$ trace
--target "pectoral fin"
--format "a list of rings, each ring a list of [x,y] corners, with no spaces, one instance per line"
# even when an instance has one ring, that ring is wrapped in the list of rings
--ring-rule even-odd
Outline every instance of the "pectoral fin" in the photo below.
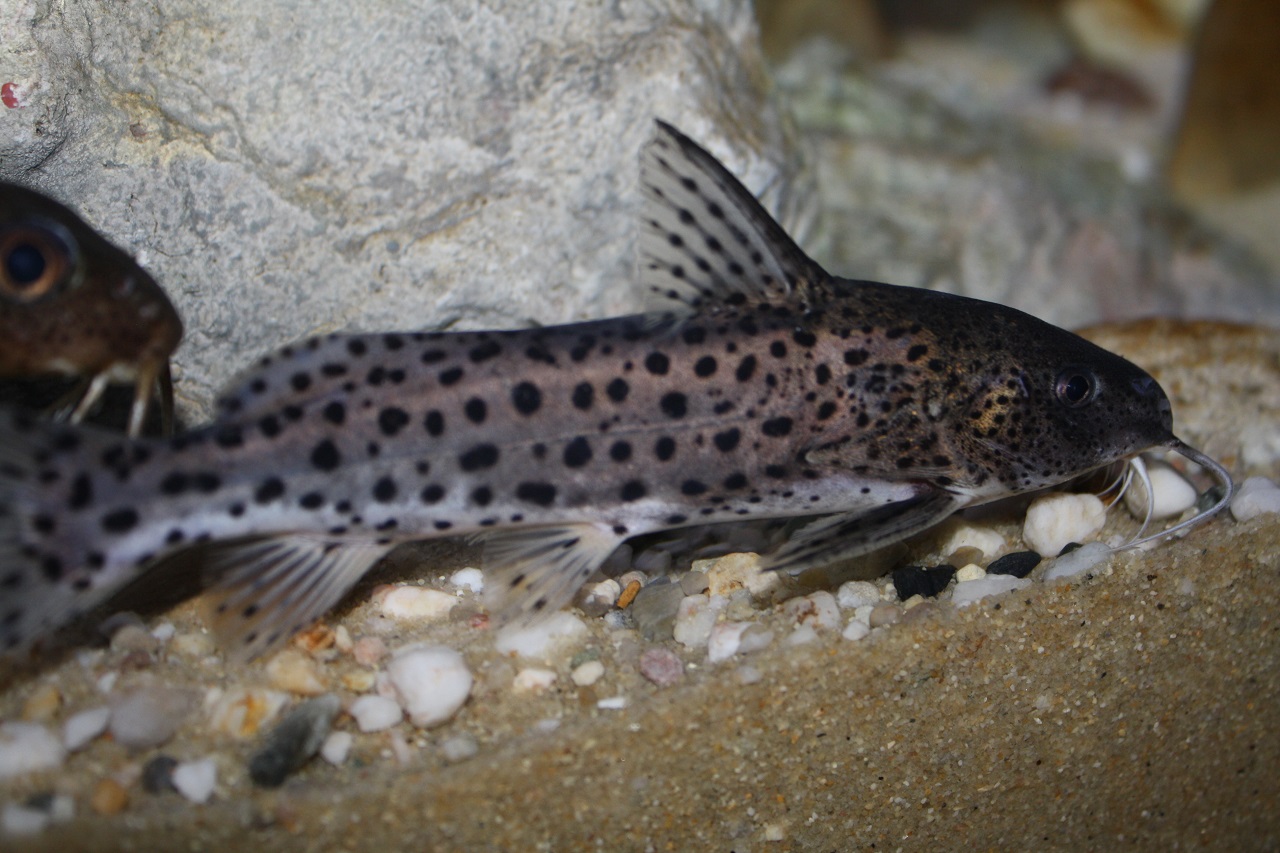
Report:
[[[251,660],[275,648],[333,607],[342,597],[393,545],[362,541],[347,541],[324,536],[296,534],[253,540],[216,548],[210,555],[206,574],[215,585],[204,597],[205,616],[228,658],[239,661]]]
[[[477,538],[483,543],[485,570],[490,576],[486,584],[486,601],[501,623],[532,622],[565,606],[586,580],[624,540],[608,528],[586,523],[581,523],[489,534]]]
[[[794,572],[862,555],[894,543],[937,524],[964,505],[964,499],[939,490],[931,489],[909,499],[888,504],[872,509],[827,516],[804,527],[774,553],[765,557],[763,563],[764,569]]]

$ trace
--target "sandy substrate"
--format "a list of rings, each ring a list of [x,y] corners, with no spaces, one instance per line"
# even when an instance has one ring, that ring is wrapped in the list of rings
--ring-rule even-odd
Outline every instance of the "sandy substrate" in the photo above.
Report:
[[[206,732],[197,719],[168,751],[219,758],[220,789],[206,806],[135,790],[121,813],[100,817],[78,800],[77,817],[32,839],[4,839],[13,850],[294,849],[638,850],[1051,849],[1274,849],[1280,846],[1280,800],[1275,783],[1280,756],[1280,630],[1273,595],[1280,578],[1280,516],[1238,523],[1225,516],[1147,553],[1123,552],[1097,572],[1059,585],[1041,584],[966,608],[928,602],[857,643],[827,633],[803,647],[775,642],[759,653],[712,666],[681,650],[693,664],[682,684],[661,690],[627,671],[639,650],[611,648],[598,619],[587,642],[603,646],[611,677],[593,687],[577,687],[563,674],[548,697],[517,696],[492,656],[480,668],[480,686],[454,722],[424,733],[397,726],[410,745],[405,763],[392,758],[391,734],[362,735],[352,759],[337,769],[317,759],[275,792],[252,788],[240,769],[255,745]],[[1171,393],[1180,435],[1225,459],[1237,473],[1280,474],[1262,450],[1280,427],[1280,334],[1217,324],[1148,323],[1094,330],[1092,337],[1148,366]],[[4,785],[5,801],[37,790],[76,791],[138,757],[101,743],[53,773]],[[74,698],[76,666],[21,674],[0,699],[0,718],[13,719],[24,695],[50,679]],[[473,733],[480,749],[475,757],[449,765],[438,745],[458,730]],[[262,682],[261,667],[219,671],[230,682]],[[596,702],[625,694],[627,708],[602,711]],[[195,619],[186,605],[166,615],[181,627]],[[356,632],[363,615],[358,606],[342,616]]]

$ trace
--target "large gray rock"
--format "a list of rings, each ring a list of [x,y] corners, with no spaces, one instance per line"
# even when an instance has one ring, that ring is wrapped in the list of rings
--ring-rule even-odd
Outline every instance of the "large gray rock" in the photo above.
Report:
[[[201,418],[218,387],[254,356],[306,335],[336,330],[502,327],[565,321],[637,310],[639,291],[632,281],[639,148],[651,133],[654,116],[666,118],[702,140],[784,212],[797,209],[779,121],[764,97],[765,82],[750,5],[736,0],[477,2],[473,0],[378,4],[171,0],[163,4],[1,0],[5,30],[0,57],[23,107],[3,111],[0,176],[38,186],[65,201],[139,257],[173,297],[186,321],[187,337],[176,359],[179,398],[188,418]]]

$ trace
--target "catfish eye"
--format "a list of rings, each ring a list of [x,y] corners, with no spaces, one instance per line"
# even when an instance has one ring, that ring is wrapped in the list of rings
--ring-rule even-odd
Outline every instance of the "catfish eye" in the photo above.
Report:
[[[1098,385],[1096,378],[1093,373],[1084,368],[1076,366],[1067,368],[1060,373],[1055,383],[1054,393],[1059,402],[1068,407],[1075,408],[1083,406],[1091,402],[1096,396]]]
[[[67,279],[72,269],[72,253],[66,243],[48,229],[33,225],[23,225],[0,230],[0,297],[22,303],[32,302],[48,294]]]

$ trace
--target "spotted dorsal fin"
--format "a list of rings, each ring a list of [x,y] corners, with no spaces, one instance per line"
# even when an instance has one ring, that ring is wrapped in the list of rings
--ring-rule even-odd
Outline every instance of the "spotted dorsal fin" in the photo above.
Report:
[[[655,310],[685,312],[706,310],[720,304],[795,301],[810,286],[826,277],[824,270],[806,256],[746,188],[708,152],[666,122],[659,121],[655,136],[643,149],[641,160],[641,187],[645,199],[640,232],[640,277],[647,289],[646,295]]]

